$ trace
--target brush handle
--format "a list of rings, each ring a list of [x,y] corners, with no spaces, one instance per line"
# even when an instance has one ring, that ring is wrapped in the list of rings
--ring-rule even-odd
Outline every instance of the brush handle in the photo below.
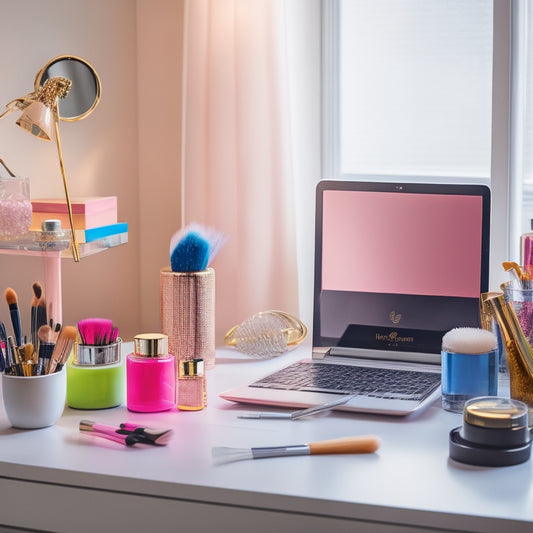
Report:
[[[380,443],[377,437],[369,435],[370,436],[365,436],[347,437],[323,441],[308,443],[310,454],[342,454],[365,453],[373,453],[378,449]]]
[[[309,455],[310,451],[309,446],[304,444],[304,445],[283,446],[275,447],[255,447],[251,448],[252,458],[255,459],[279,457],[298,456],[303,455]]]
[[[136,443],[130,439],[129,440],[127,435],[124,435],[109,433],[105,431],[96,431],[98,430],[87,431],[80,428],[80,431],[89,435],[102,438],[116,442],[126,446],[131,446]]]
[[[55,322],[62,323],[62,305],[61,284],[62,286],[61,257],[60,252],[43,254],[44,278],[44,283],[46,298],[46,302],[45,311],[47,320],[51,319]]]
[[[19,346],[22,344],[21,325],[21,321],[19,309],[17,304],[10,304],[9,306],[11,319],[16,345]]]

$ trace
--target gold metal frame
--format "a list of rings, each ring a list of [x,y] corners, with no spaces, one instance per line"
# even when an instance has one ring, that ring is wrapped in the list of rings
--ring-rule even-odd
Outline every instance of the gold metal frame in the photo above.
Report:
[[[66,55],[62,55],[55,57],[46,63],[37,73],[34,83],[34,87],[35,93],[37,93],[41,85],[42,78],[47,69],[56,63],[63,60],[75,60],[87,66],[92,72],[94,76],[96,85],[96,97],[91,107],[84,113],[75,117],[63,117],[58,113],[59,119],[67,122],[71,122],[83,119],[93,111],[100,101],[102,88],[100,78],[97,72],[89,62],[78,56],[68,54]]]
[[[59,120],[63,120],[69,122],[80,120],[89,115],[99,103],[101,96],[101,81],[96,71],[90,63],[80,57],[72,55],[62,55],[53,58],[44,65],[37,73],[34,83],[34,91],[20,98],[14,99],[6,105],[7,109],[0,115],[0,119],[12,111],[16,110],[23,111],[31,104],[39,100],[39,97],[42,86],[41,82],[46,71],[55,64],[61,61],[69,60],[76,61],[86,66],[93,75],[96,87],[96,94],[94,100],[89,108],[81,114],[73,117],[62,117],[60,113],[58,102],[58,98],[62,98],[67,95],[70,88],[70,85],[63,94],[57,96],[54,103],[49,102],[45,103],[51,110],[55,129],[55,138],[63,183],[69,218],[70,226],[72,233],[72,249],[74,260],[80,262],[80,254],[73,221],[72,208],[68,189],[59,131]],[[61,76],[48,76],[47,80],[53,78],[61,79]],[[47,135],[38,135],[38,137],[47,140]],[[69,83],[71,80],[66,79]]]

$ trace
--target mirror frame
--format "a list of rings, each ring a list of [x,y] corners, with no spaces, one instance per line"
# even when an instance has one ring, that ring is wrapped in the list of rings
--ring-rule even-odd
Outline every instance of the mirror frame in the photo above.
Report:
[[[74,117],[65,117],[61,116],[58,105],[58,111],[59,119],[63,121],[71,122],[83,119],[91,113],[99,103],[101,96],[101,81],[94,67],[88,62],[80,57],[74,55],[70,55],[62,55],[55,57],[46,63],[38,72],[35,79],[34,86],[35,93],[37,94],[41,86],[41,82],[44,74],[48,68],[57,63],[62,61],[71,60],[77,61],[85,65],[92,73],[95,81],[96,89],[96,93],[94,101],[90,108],[83,113]]]

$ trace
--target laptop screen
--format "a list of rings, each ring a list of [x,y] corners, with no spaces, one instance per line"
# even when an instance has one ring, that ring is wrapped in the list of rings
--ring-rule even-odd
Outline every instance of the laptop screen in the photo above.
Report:
[[[321,181],[317,188],[315,251],[314,345],[418,351],[439,353],[443,333],[453,328],[462,326],[479,327],[479,295],[488,290],[490,195],[489,188],[481,185],[404,184],[342,181]],[[392,329],[397,338],[415,338],[415,342],[383,342]]]

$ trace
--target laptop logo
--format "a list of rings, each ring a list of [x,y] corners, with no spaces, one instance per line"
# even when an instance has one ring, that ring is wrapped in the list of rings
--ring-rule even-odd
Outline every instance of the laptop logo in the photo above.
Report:
[[[413,336],[403,336],[399,335],[397,331],[392,331],[387,334],[376,333],[375,337],[376,341],[386,343],[390,347],[397,347],[401,345],[409,344],[413,344],[415,340]]]
[[[402,317],[402,314],[398,314],[395,310],[392,310],[389,315],[389,317],[392,323],[394,324],[398,324],[400,321]]]

